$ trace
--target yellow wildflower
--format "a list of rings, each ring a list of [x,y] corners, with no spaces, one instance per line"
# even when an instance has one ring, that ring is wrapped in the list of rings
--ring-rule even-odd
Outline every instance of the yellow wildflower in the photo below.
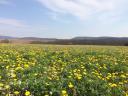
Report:
[[[26,91],[25,94],[25,96],[30,96],[30,91]]]
[[[17,95],[20,93],[17,91],[15,91],[14,94]]]
[[[50,96],[47,94],[45,95],[43,96]]]
[[[70,82],[68,85],[69,88],[73,88],[75,86]]]
[[[8,85],[6,85],[5,88],[8,89],[11,87]]]
[[[114,84],[110,83],[110,85],[109,83],[110,87],[117,87],[117,84]]]
[[[77,77],[78,81],[79,80],[83,78],[80,76]]]
[[[62,90],[62,96],[68,96],[67,91],[66,90]]]
[[[29,68],[29,65],[27,64],[24,65],[25,68]]]
[[[0,83],[0,87],[4,86],[4,84],[2,83]]]
[[[11,76],[13,78],[17,77],[16,76],[16,74],[12,73]]]

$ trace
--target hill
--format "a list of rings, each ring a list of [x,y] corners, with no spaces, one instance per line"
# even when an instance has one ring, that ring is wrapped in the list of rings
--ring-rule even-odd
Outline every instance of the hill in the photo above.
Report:
[[[30,37],[24,37],[20,38],[14,37],[4,36],[0,36],[0,40],[2,40],[6,39],[10,40],[10,43],[22,43],[37,44],[56,44],[71,45],[119,45],[123,46],[124,45],[128,45],[128,37],[75,37],[71,39],[62,39],[50,38],[46,38]]]
[[[14,39],[16,37],[6,36],[0,36],[0,39]]]

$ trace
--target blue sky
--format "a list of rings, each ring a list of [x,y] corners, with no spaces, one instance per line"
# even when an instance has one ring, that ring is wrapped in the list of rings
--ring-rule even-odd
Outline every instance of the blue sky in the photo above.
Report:
[[[101,36],[128,37],[128,0],[0,0],[0,35],[14,36],[23,37],[34,37],[53,38],[70,38],[78,36]]]

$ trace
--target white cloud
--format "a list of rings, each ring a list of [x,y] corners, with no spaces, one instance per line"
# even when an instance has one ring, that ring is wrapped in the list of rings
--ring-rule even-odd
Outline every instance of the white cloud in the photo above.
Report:
[[[69,14],[77,17],[81,19],[85,19],[88,18],[94,14],[99,13],[113,11],[118,11],[118,7],[122,6],[121,4],[125,3],[127,1],[125,0],[36,0],[39,2],[44,6],[46,7],[53,12],[64,14]]]
[[[22,21],[14,19],[2,18],[0,18],[0,25],[7,25],[17,27],[26,27],[26,26]]]

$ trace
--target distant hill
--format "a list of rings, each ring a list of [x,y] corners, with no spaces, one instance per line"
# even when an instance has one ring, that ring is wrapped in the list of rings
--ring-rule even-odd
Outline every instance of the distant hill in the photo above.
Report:
[[[124,45],[128,43],[128,37],[74,37],[76,38],[72,38],[72,41],[78,44],[86,44],[99,45]]]
[[[109,39],[118,40],[116,39],[121,40],[127,40],[128,38],[128,37],[74,37],[76,38],[72,38],[72,40],[97,40],[101,39],[104,40]]]
[[[68,39],[59,39],[53,42],[48,42],[46,43],[53,44],[61,44],[72,45],[70,44],[75,45],[122,45],[120,46],[128,45],[128,37],[74,37],[76,38]]]
[[[11,43],[23,43],[38,44],[59,44],[63,45],[61,44],[66,45],[119,45],[124,46],[124,45],[128,46],[128,37],[75,37],[71,39],[63,39],[49,38],[45,38],[31,37],[27,37],[19,38],[7,36],[0,36],[0,40],[8,39],[10,42]]]
[[[33,37],[25,37],[21,38],[18,39],[26,40],[37,41],[53,41],[57,39],[55,38],[45,38]]]
[[[6,36],[0,36],[0,39],[14,39],[16,37]]]

